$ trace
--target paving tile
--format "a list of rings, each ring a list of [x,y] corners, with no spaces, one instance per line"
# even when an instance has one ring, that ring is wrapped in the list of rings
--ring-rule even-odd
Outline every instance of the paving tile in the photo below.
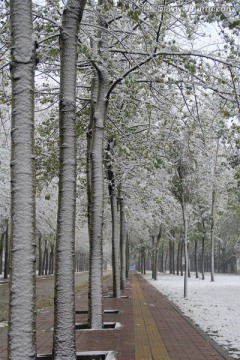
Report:
[[[104,309],[114,309],[119,310],[119,314],[103,314],[104,322],[117,322],[121,324],[120,328],[96,331],[94,330],[80,330],[76,331],[76,351],[115,351],[117,360],[214,360],[228,360],[232,359],[226,352],[182,315],[168,300],[153,287],[137,272],[130,271],[127,283],[127,288],[123,293],[126,297],[115,299],[111,297],[106,297],[103,299]],[[53,330],[53,308],[47,308],[37,314],[37,342],[38,352],[44,353],[51,352],[52,346]],[[86,290],[76,295],[76,309],[79,311],[88,309],[88,295]],[[1,330],[0,339],[0,360],[7,360],[7,335],[6,330]],[[104,281],[104,294],[111,295],[112,289],[111,279]],[[87,314],[76,314],[76,323],[87,322]]]

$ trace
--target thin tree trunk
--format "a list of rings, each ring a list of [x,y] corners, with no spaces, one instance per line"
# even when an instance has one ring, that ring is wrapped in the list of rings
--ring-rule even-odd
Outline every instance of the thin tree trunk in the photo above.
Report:
[[[164,269],[165,274],[167,270],[167,265],[168,255],[166,252],[165,258]]]
[[[173,239],[172,244],[172,273],[175,274],[175,243]]]
[[[55,296],[54,319],[54,331],[53,352],[55,360],[70,359],[76,359],[75,346],[75,312],[74,275],[75,233],[76,193],[76,92],[77,40],[80,23],[85,4],[85,0],[68,0],[65,8],[63,14],[60,36],[60,90],[59,113],[60,153],[59,184],[58,219],[57,225],[55,272]]]
[[[107,150],[107,161],[106,163],[108,179],[108,185],[110,200],[111,209],[112,225],[112,258],[113,280],[113,296],[119,299],[121,295],[120,288],[120,260],[119,262],[120,252],[119,238],[118,229],[119,228],[118,221],[117,198],[116,191],[115,178],[111,162],[112,148],[114,144],[114,140],[109,140]]]
[[[39,238],[39,242],[38,240],[39,247],[38,245],[39,249],[38,258],[39,259],[38,262],[38,275],[42,275],[42,239],[40,234]]]
[[[192,277],[191,276],[191,270],[190,272],[191,266],[191,259],[189,255],[189,241],[188,243],[188,278]]]
[[[173,271],[172,262],[172,240],[169,240],[169,271],[171,275]]]
[[[222,272],[225,273],[226,271],[226,261],[225,254],[226,256],[225,251],[225,245],[222,249]]]
[[[220,265],[221,251],[220,241],[218,241],[218,252],[217,267],[217,272],[220,273]]]
[[[210,232],[211,252],[211,282],[214,282],[215,264],[214,265],[215,251],[214,231],[215,213],[215,203],[216,197],[215,178],[214,180],[212,192],[211,207],[211,225]],[[215,176],[216,172],[217,162],[218,158],[219,144],[220,140],[218,137],[217,141],[216,154],[214,167],[213,172],[213,176]]]
[[[183,276],[183,250],[184,240],[181,240],[181,244],[180,255],[180,266],[181,276]]]
[[[47,240],[45,240],[43,255],[42,264],[42,270],[41,275],[43,276],[45,271],[46,261],[46,254]]]
[[[156,243],[155,236],[152,236],[152,263],[151,261],[152,269],[152,279],[156,280],[156,246],[155,241]]]
[[[211,282],[214,282],[214,278],[215,268],[214,263],[215,251],[214,234],[214,217],[215,199],[215,189],[213,189],[212,194],[211,214],[211,225],[210,232],[211,250]]]
[[[33,40],[32,2],[28,0],[11,0],[10,5],[11,37],[11,62],[12,96],[11,157],[11,248],[10,303],[8,345],[8,359],[34,359],[36,355],[35,306],[35,281],[36,273],[35,258],[36,254],[35,241],[35,186],[34,131],[34,78],[36,58],[35,53],[36,45]]]
[[[46,252],[45,261],[45,266],[44,271],[45,275],[48,275],[48,271],[49,257],[49,252],[48,247],[46,247],[45,252]]]
[[[184,245],[185,263],[184,284],[184,298],[188,296],[188,274],[189,266],[188,249],[188,237],[187,239],[188,233],[186,211],[186,204],[184,199],[184,195],[182,193],[182,213],[183,217],[184,233]]]
[[[4,279],[6,279],[8,278],[9,270],[9,232],[8,227],[9,229],[8,222],[7,220],[7,224],[5,234],[5,255],[4,272]]]
[[[162,243],[161,259],[161,264],[160,271],[163,272],[164,272],[164,243]]]
[[[180,261],[180,241],[178,241],[177,254],[177,275],[179,275],[179,271]]]
[[[119,229],[118,220],[117,201],[117,197],[115,191],[111,193],[111,201],[112,223],[112,254],[113,276],[113,296],[117,298],[120,298],[121,294],[120,289],[120,251],[119,240],[118,227]]]
[[[163,225],[161,222],[159,229],[159,231],[155,240],[155,244],[154,255],[154,279],[157,280],[158,267],[159,253],[160,242],[162,235],[163,229]]]
[[[205,223],[203,218],[202,223],[203,232],[202,237],[202,257],[201,262],[202,270],[201,268],[202,272],[202,280],[206,279],[205,278]]]
[[[129,277],[129,235],[127,232],[126,237],[126,279],[130,278]]]
[[[122,191],[122,186],[120,183],[118,190],[118,194],[120,214],[120,269],[121,269],[120,273],[121,279],[120,277],[120,282],[121,290],[124,290],[126,287],[126,223],[125,218],[124,201]]]
[[[195,258],[194,256],[195,260],[195,268],[196,278],[198,278],[198,240],[195,240]]]
[[[3,267],[3,246],[5,234],[4,231],[1,235],[0,242],[0,275],[2,275]]]
[[[54,246],[55,245],[51,244],[50,249],[49,264],[49,275],[52,275],[53,273],[53,264],[54,252],[53,248],[54,250]]]

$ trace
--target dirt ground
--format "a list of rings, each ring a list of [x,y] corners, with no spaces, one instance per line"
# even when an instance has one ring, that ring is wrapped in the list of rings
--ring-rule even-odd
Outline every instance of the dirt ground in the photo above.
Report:
[[[37,310],[39,310],[53,305],[54,295],[54,276],[40,276],[42,277],[37,277],[36,288],[37,306]],[[9,283],[5,281],[0,281],[0,326],[2,322],[8,322],[9,293]],[[75,278],[75,291],[76,293],[88,287],[88,279],[89,275],[88,272],[82,272],[80,273],[76,273]],[[112,271],[104,271],[104,277],[109,275]]]

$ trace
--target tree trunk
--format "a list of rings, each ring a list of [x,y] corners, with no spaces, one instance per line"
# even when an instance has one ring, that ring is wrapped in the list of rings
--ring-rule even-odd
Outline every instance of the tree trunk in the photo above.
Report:
[[[47,275],[48,275],[48,271],[49,257],[49,252],[48,247],[46,247],[45,252],[46,253],[45,258],[45,263],[44,274]]]
[[[51,244],[50,256],[49,267],[49,274],[52,275],[54,271],[54,244]]]
[[[159,252],[160,242],[162,235],[163,229],[163,225],[161,222],[159,229],[159,231],[156,238],[153,239],[154,243],[154,255],[153,260],[154,264],[153,266],[154,272],[153,277],[156,281],[157,279],[158,268]]]
[[[184,198],[184,195],[182,193],[182,213],[183,217],[184,233],[184,245],[185,263],[184,284],[184,298],[188,296],[188,276],[189,266],[188,247],[188,231],[187,226],[188,226],[187,222],[186,205]]]
[[[195,258],[194,256],[195,262],[195,268],[196,278],[198,278],[198,240],[195,240]]]
[[[111,209],[112,225],[112,260],[113,282],[113,297],[120,298],[121,294],[120,289],[120,260],[119,262],[120,252],[119,240],[118,227],[119,227],[118,222],[117,198],[116,192],[115,178],[111,162],[112,148],[114,144],[114,140],[109,140],[107,150],[107,161],[106,163],[108,179],[108,185],[110,200]]]
[[[215,251],[214,234],[214,216],[215,198],[215,189],[213,189],[212,194],[211,214],[211,224],[210,233],[211,251],[211,282],[214,282],[214,278],[215,268],[214,263]]]
[[[45,242],[43,254],[42,266],[42,270],[41,274],[42,276],[45,275],[46,262],[47,248],[47,240],[45,240]]]
[[[91,329],[100,330],[103,325],[103,309],[102,286],[102,268],[103,264],[102,247],[102,235],[103,213],[103,188],[104,184],[103,169],[103,155],[104,133],[108,102],[107,101],[107,95],[109,87],[109,75],[105,66],[101,63],[95,63],[94,66],[96,71],[97,77],[94,88],[95,89],[94,96],[96,96],[96,103],[93,107],[93,111],[91,137],[90,164],[89,179],[91,182],[90,197],[90,219],[89,223],[90,229],[89,237],[90,241],[90,266],[89,308]],[[103,30],[106,26],[102,18],[99,23],[100,28],[98,35],[98,54],[102,60],[106,55],[107,47],[106,31]],[[102,1],[99,0],[99,5],[102,5]]]
[[[222,272],[225,273],[226,271],[226,258],[225,255],[226,257],[225,250],[225,246],[223,246],[222,249]]]
[[[214,180],[212,192],[211,207],[211,225],[210,232],[211,252],[211,282],[215,281],[214,280],[215,266],[214,262],[215,254],[215,249],[214,232],[215,212],[215,205],[216,195],[215,180]],[[214,175],[215,177],[218,158],[219,144],[220,140],[218,137],[217,141],[216,154],[214,167],[213,172],[213,177]]]
[[[8,278],[9,270],[9,232],[8,227],[9,229],[8,222],[7,220],[7,224],[5,234],[5,254],[4,271],[4,279],[6,279]]]
[[[203,232],[202,237],[202,251],[201,264],[202,270],[201,268],[202,276],[202,280],[206,279],[205,278],[205,271],[204,267],[205,263],[205,223],[203,218],[202,223]]]
[[[156,246],[155,241],[156,243],[155,236],[152,236],[152,259],[151,263],[152,267],[152,279],[156,280]]]
[[[129,236],[127,232],[126,237],[126,279],[130,278],[129,277]]]
[[[180,261],[180,243],[181,245],[180,241],[178,241],[177,254],[177,275],[179,275],[179,271]]]
[[[175,274],[175,243],[173,239],[172,244],[172,273]]]
[[[120,183],[118,190],[119,207],[120,215],[120,277],[121,275],[120,282],[121,290],[124,290],[126,287],[126,222],[125,218],[124,201],[122,191],[122,186]]]
[[[2,275],[3,267],[3,246],[5,234],[4,231],[1,235],[0,242],[0,275]]]
[[[34,359],[36,355],[35,306],[35,280],[36,275],[35,264],[36,251],[35,246],[35,185],[34,130],[34,78],[36,58],[35,53],[36,45],[33,40],[32,2],[28,0],[11,0],[10,5],[11,37],[11,63],[12,95],[11,158],[11,257],[9,330],[8,341],[8,359]]]
[[[168,255],[166,252],[165,256],[164,269],[165,274],[167,270],[167,265]]]
[[[161,258],[160,271],[163,272],[164,272],[164,243],[162,243]]]
[[[55,300],[54,323],[54,331],[53,352],[55,360],[70,359],[76,359],[75,346],[75,319],[74,268],[75,240],[76,184],[76,87],[77,45],[79,26],[84,8],[85,4],[85,0],[68,0],[65,8],[63,14],[60,36],[60,88],[59,111],[60,157],[59,180],[59,191],[58,214],[56,244],[55,277]]]
[[[38,245],[39,249],[38,258],[39,259],[38,262],[38,275],[42,275],[42,239],[40,234],[39,238],[39,242],[38,240],[39,247]]]
[[[172,260],[172,240],[169,240],[169,271],[171,275],[173,271]]]
[[[181,276],[183,276],[183,250],[184,240],[181,240],[181,244],[180,255],[180,266]]]

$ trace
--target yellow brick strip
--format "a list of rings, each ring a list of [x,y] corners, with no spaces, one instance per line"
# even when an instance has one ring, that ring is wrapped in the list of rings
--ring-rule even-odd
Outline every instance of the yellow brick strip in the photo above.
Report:
[[[136,276],[133,276],[133,288],[132,286],[133,294],[134,320],[135,340],[135,360],[170,360],[163,342],[151,313],[148,305],[146,304],[144,296],[137,281]]]

